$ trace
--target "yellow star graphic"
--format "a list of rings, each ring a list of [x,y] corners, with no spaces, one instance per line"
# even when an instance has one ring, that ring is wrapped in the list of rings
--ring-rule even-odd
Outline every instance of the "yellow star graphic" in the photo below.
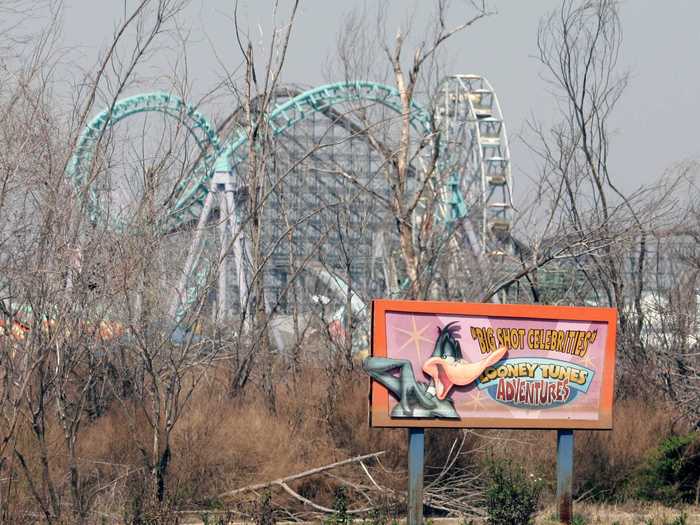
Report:
[[[594,367],[594,364],[592,358],[589,356],[591,355],[587,353],[583,358],[582,360],[582,364],[587,367],[592,368]]]
[[[485,396],[480,390],[476,389],[473,396],[470,399],[465,405],[468,406],[478,408],[482,408],[484,405],[483,400],[484,402]]]
[[[432,344],[432,340],[422,335],[430,326],[430,324],[426,324],[420,329],[417,328],[415,316],[411,316],[411,320],[412,326],[411,330],[405,330],[397,327],[395,331],[408,335],[408,339],[406,341],[399,349],[400,351],[412,343],[415,344],[416,352],[419,360],[421,359],[420,346],[421,340]]]

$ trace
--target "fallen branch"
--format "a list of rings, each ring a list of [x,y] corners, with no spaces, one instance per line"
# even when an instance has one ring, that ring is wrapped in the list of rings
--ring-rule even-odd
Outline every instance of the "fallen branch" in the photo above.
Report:
[[[281,481],[280,485],[284,490],[292,496],[299,500],[303,503],[308,505],[322,512],[327,513],[337,513],[337,510],[322,506],[315,503],[301,495],[292,489],[285,483]],[[348,510],[345,513],[350,514],[366,513],[374,509],[374,507],[368,507],[360,509]]]
[[[260,490],[275,485],[279,486],[289,493],[288,482],[293,481],[316,474],[345,465],[362,461],[371,458],[375,458],[381,455],[385,454],[386,450],[359,456],[312,469],[286,477],[258,484],[250,485],[219,494],[218,497],[221,498],[231,496],[245,492]]]
[[[385,489],[379,485],[377,483],[374,479],[369,472],[369,471],[363,462],[361,460],[360,464],[363,470],[373,485],[380,491],[384,491]]]

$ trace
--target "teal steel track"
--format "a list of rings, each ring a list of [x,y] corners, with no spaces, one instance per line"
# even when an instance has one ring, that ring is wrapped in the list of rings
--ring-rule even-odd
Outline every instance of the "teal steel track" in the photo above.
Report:
[[[94,181],[89,180],[96,148],[103,139],[106,132],[120,121],[130,116],[146,112],[158,112],[169,116],[180,121],[194,138],[202,153],[201,157],[189,179],[182,182],[178,191],[179,197],[169,215],[174,218],[179,217],[191,204],[202,202],[208,190],[206,182],[211,176],[216,157],[222,152],[221,142],[215,129],[208,120],[192,106],[176,96],[161,92],[136,95],[117,101],[113,106],[94,117],[82,131],[66,170],[66,174],[84,199],[90,220],[95,224],[105,219],[96,191]],[[110,224],[111,227],[120,228],[121,224]]]
[[[279,105],[269,114],[268,121],[274,136],[278,135],[291,128],[315,112],[321,112],[337,104],[356,101],[368,101],[381,104],[399,114],[404,113],[399,91],[391,86],[369,81],[356,81],[330,84],[321,86],[304,92]],[[230,138],[216,162],[216,171],[229,171],[236,168],[245,158],[247,150],[243,147],[248,141],[248,136],[245,130],[240,129]],[[466,207],[457,179],[450,176],[449,183],[447,204],[449,211],[444,219],[449,222],[463,218],[466,214]],[[412,100],[410,119],[412,127],[424,135],[430,136],[434,134],[431,113]],[[438,167],[444,166],[447,152],[442,150]]]
[[[90,220],[97,223],[105,219],[93,182],[89,180],[95,149],[108,129],[129,116],[145,112],[159,112],[180,120],[193,136],[202,152],[201,157],[189,179],[181,183],[176,193],[177,197],[164,227],[174,227],[195,218],[209,190],[209,182],[216,171],[234,171],[246,159],[248,135],[244,129],[237,129],[224,144],[207,118],[180,98],[170,94],[157,92],[133,96],[117,101],[113,106],[94,117],[82,132],[66,171],[79,193],[84,196]],[[395,88],[383,84],[367,81],[357,81],[329,84],[306,91],[277,106],[266,117],[274,136],[278,136],[316,112],[321,112],[335,105],[355,101],[368,101],[381,104],[399,114],[403,112],[400,94]],[[465,217],[466,206],[459,187],[459,181],[450,176],[449,184],[446,221],[450,222]],[[411,106],[410,122],[414,129],[425,135],[434,134],[431,114],[414,101]],[[437,167],[445,166],[449,152],[443,151]],[[118,228],[118,224],[109,225]]]

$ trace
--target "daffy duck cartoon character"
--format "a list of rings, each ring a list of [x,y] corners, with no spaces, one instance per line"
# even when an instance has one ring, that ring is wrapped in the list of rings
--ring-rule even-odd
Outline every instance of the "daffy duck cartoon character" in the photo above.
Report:
[[[363,367],[371,377],[383,385],[398,398],[399,402],[391,412],[391,417],[418,418],[459,418],[452,400],[448,397],[453,386],[465,386],[476,380],[486,368],[498,362],[508,350],[503,346],[478,362],[472,363],[465,361],[462,355],[460,344],[457,340],[459,327],[456,321],[448,324],[442,328],[438,327],[438,335],[432,355],[423,364],[422,369],[425,374],[432,377],[429,384],[417,381],[410,360],[379,357],[366,357],[363,362]],[[400,370],[397,378],[392,372],[396,369]]]

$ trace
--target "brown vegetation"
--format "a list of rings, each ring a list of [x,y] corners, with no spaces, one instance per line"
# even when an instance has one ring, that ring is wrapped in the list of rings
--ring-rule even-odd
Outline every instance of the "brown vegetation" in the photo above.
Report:
[[[94,506],[94,516],[111,516],[110,522],[131,514],[141,506],[143,512],[163,513],[168,507],[181,510],[214,509],[233,509],[239,517],[253,518],[260,494],[251,493],[220,499],[220,493],[289,475],[368,452],[386,450],[380,465],[369,463],[374,479],[400,502],[405,480],[406,435],[402,430],[368,429],[366,412],[367,378],[361,371],[347,369],[341,377],[330,380],[327,370],[306,365],[293,381],[285,382],[279,375],[277,408],[274,414],[266,408],[264,391],[252,389],[234,400],[227,393],[226,370],[212,368],[196,388],[171,438],[171,462],[166,486],[167,502],[153,510],[148,508],[153,502],[143,501],[148,478],[140,452],[152,439],[152,430],[139,414],[135,423],[127,421],[121,403],[113,402],[100,417],[85,423],[77,455],[83,483],[101,488]],[[642,400],[627,399],[616,404],[615,427],[612,432],[579,431],[576,435],[576,495],[585,499],[622,498],[626,480],[638,469],[651,449],[672,433],[684,430],[674,419],[675,413],[663,404],[652,405]],[[551,495],[554,487],[555,432],[549,431],[471,431],[456,466],[481,472],[492,459],[512,460],[524,466],[527,472],[544,479]],[[352,465],[292,483],[294,490],[318,504],[333,508],[335,489],[346,482],[366,485],[368,479],[359,467]],[[427,450],[428,480],[445,462],[460,431],[434,430],[428,432]],[[46,429],[54,479],[59,480],[66,469],[67,454],[58,423],[50,419]],[[16,476],[6,504],[18,519],[36,506],[24,477]],[[291,514],[305,516],[311,510],[279,489],[272,489],[272,505],[280,517]],[[20,427],[18,448],[31,450],[31,439],[26,428]],[[349,491],[349,508],[363,507],[364,502],[359,492]],[[24,458],[31,472],[41,468],[39,455],[33,454]],[[59,481],[57,497],[63,502],[68,485]]]

